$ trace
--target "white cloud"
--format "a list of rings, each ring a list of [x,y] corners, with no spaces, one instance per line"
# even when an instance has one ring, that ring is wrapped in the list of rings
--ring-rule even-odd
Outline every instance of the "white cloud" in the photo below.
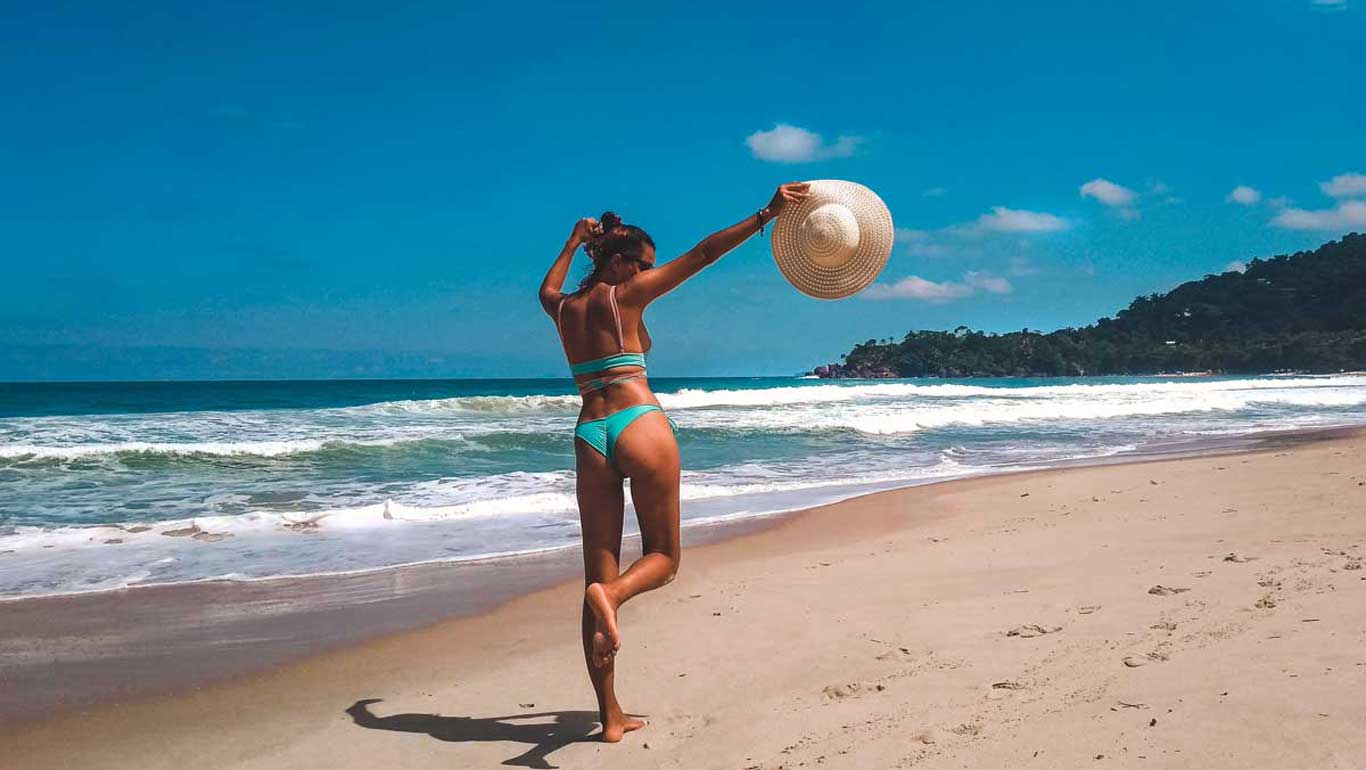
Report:
[[[1307,210],[1295,208],[1284,209],[1273,218],[1271,224],[1285,229],[1306,230],[1342,230],[1366,226],[1366,201],[1347,200],[1341,202],[1334,208],[1322,210]]]
[[[1224,268],[1223,272],[1237,272],[1241,273],[1245,271],[1247,267],[1246,263],[1240,260],[1232,260]]]
[[[1065,230],[1069,225],[1064,219],[1049,213],[1009,209],[1002,206],[995,206],[990,213],[981,215],[975,223],[976,229],[1004,232],[1048,232]]]
[[[945,188],[941,187],[931,187],[922,192],[922,197],[942,197],[946,192]]]
[[[1141,218],[1141,214],[1138,209],[1130,207],[1121,209],[1118,211],[1118,215],[1121,219],[1129,221],[1137,220]]]
[[[1272,198],[1267,201],[1268,206],[1279,209],[1288,207],[1293,202],[1288,196],[1277,196],[1279,197]]]
[[[936,283],[917,276],[909,276],[891,284],[874,284],[859,295],[867,299],[914,299],[937,303],[941,303],[968,296],[974,293],[974,288],[961,283],[949,282]]]
[[[968,271],[959,282],[952,281],[936,282],[916,276],[909,276],[891,284],[879,283],[871,286],[859,295],[866,299],[878,300],[887,299],[913,299],[939,304],[974,295],[978,291],[1001,295],[1012,293],[1015,287],[1005,278],[985,271]]]
[[[1239,204],[1245,206],[1251,206],[1260,202],[1262,198],[1262,193],[1256,189],[1245,185],[1239,185],[1234,188],[1226,197],[1225,201]]]
[[[1013,286],[1006,278],[986,272],[971,271],[965,274],[963,281],[966,285],[994,294],[1008,294],[1013,292]]]
[[[755,132],[744,140],[755,158],[772,162],[795,163],[809,162],[853,155],[862,140],[859,136],[839,136],[833,144],[826,144],[821,135],[802,128],[779,122],[772,130]]]
[[[1136,194],[1133,190],[1101,178],[1096,178],[1080,186],[1080,197],[1092,197],[1108,206],[1126,206],[1134,200]]]
[[[1343,173],[1326,182],[1321,183],[1320,186],[1324,193],[1335,198],[1348,198],[1366,196],[1366,174],[1354,173]]]
[[[1040,272],[1038,268],[1030,262],[1030,260],[1024,257],[1011,257],[1008,263],[1008,272],[1011,276],[1020,277],[1035,275]]]

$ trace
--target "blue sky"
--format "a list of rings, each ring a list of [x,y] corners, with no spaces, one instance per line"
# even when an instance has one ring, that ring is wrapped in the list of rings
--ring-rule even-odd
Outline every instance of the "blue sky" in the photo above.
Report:
[[[611,209],[652,232],[664,260],[761,206],[779,181],[845,177],[871,186],[887,201],[902,236],[886,270],[867,296],[832,303],[807,299],[781,281],[764,241],[755,238],[651,309],[652,372],[662,375],[788,374],[834,359],[856,341],[962,324],[995,331],[1085,324],[1147,294],[1254,257],[1306,249],[1366,225],[1366,90],[1358,58],[1366,24],[1356,0],[1286,0],[1236,3],[731,3],[650,10],[653,4],[298,3],[98,4],[3,4],[0,20],[0,260],[0,379],[385,376],[562,376],[565,369],[553,329],[534,301],[538,282],[577,218]]]

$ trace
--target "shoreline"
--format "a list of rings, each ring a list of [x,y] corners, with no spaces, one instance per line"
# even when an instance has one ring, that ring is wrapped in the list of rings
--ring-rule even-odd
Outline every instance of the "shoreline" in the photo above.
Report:
[[[725,514],[681,523],[683,532],[701,532],[791,516],[813,508],[837,504],[869,495],[964,480],[1075,467],[1131,463],[1251,451],[1285,442],[1327,440],[1366,429],[1366,424],[1343,423],[1324,426],[1251,430],[1221,435],[1206,435],[1188,439],[1158,439],[1147,444],[1110,453],[1065,458],[1015,466],[980,466],[987,469],[955,476],[912,478],[884,482],[844,483],[834,486],[851,487],[848,495],[809,505],[750,513]],[[462,557],[443,557],[345,570],[258,576],[221,575],[165,582],[141,583],[27,594],[0,594],[0,610],[7,604],[39,600],[120,594],[155,589],[173,589],[201,585],[227,584],[231,585],[348,578],[389,571],[435,567],[450,567],[552,557],[556,554],[579,549],[578,542],[554,547],[493,553]],[[111,524],[89,524],[79,528],[95,530],[131,526],[130,521]],[[161,521],[158,525],[194,525],[196,518]],[[795,490],[791,494],[814,492],[826,487],[819,485]],[[626,534],[626,542],[640,535]]]
[[[238,580],[210,579],[51,595],[8,597],[0,601],[0,696],[0,726],[34,723],[110,703],[169,697],[198,688],[227,684],[303,660],[447,622],[484,616],[528,595],[575,582],[581,570],[577,546],[519,554],[379,567],[351,572]],[[1140,465],[1182,459],[1273,451],[1298,445],[1344,440],[1363,433],[1360,427],[1267,431],[1168,445],[1154,444],[1150,450],[1059,462],[1044,468],[1011,469],[866,492],[822,505],[684,526],[684,549],[693,549],[764,533],[827,510],[920,490],[952,489],[956,485],[1061,472],[1078,468]],[[623,562],[639,552],[638,535],[624,540]]]
[[[1356,697],[1366,675],[1359,637],[1365,627],[1366,479],[1358,464],[1366,439],[1361,430],[1326,437],[1286,436],[1258,451],[1059,469],[969,479],[877,493],[779,518],[774,525],[688,549],[677,582],[625,609],[618,686],[625,703],[650,715],[651,726],[614,748],[591,740],[596,727],[577,638],[579,581],[559,581],[503,602],[490,611],[384,635],[173,695],[137,696],[0,728],[0,747],[13,767],[249,767],[261,770],[346,766],[710,767],[893,766],[1095,767],[1096,756],[1159,767],[1358,766],[1366,759],[1366,704]]]

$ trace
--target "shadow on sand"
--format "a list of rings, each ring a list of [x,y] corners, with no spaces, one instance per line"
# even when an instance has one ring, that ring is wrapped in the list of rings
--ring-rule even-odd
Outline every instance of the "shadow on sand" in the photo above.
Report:
[[[509,742],[532,745],[528,750],[501,763],[505,765],[553,770],[556,766],[549,763],[548,758],[551,753],[572,743],[596,740],[595,732],[599,724],[597,711],[564,711],[529,713],[483,718],[415,713],[405,713],[383,716],[373,714],[369,707],[383,699],[370,698],[357,701],[345,710],[356,724],[364,728],[426,734],[438,740],[452,742]]]

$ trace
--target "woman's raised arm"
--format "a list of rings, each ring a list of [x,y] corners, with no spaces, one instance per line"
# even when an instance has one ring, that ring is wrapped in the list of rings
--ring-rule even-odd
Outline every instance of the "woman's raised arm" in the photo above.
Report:
[[[642,307],[675,288],[707,266],[713,263],[760,230],[762,226],[777,217],[787,203],[800,201],[809,195],[809,184],[796,182],[780,185],[767,206],[733,225],[710,235],[684,254],[656,268],[640,272],[618,288],[618,301]]]
[[[580,245],[588,241],[598,230],[599,226],[597,220],[590,218],[583,218],[576,223],[569,238],[549,269],[540,287],[539,298],[543,308],[548,315],[555,316],[559,303],[563,296],[563,288],[573,257]]]

